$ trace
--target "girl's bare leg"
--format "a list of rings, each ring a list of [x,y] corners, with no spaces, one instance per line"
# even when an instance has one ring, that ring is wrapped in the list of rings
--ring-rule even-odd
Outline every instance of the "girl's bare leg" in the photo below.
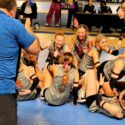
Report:
[[[86,73],[87,73],[86,82],[86,97],[93,95],[96,95],[97,93],[97,84],[96,75],[96,71],[93,69],[88,69]]]

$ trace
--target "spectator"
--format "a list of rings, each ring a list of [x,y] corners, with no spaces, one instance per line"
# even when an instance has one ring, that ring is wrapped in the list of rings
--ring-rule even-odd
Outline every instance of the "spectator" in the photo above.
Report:
[[[106,5],[106,1],[102,0],[100,3],[100,7],[99,8],[98,13],[103,13],[101,14],[107,13],[111,14],[112,12],[111,8],[110,7]]]
[[[52,20],[53,14],[55,18],[54,20],[56,22],[54,22],[56,27],[60,26],[59,25],[60,15],[60,0],[52,0],[52,1],[49,11],[47,15],[47,24],[46,22],[45,26],[51,26]]]
[[[99,8],[98,13],[105,14],[112,14],[112,11],[110,7],[106,5],[106,1],[102,0],[100,3],[100,7]],[[103,33],[107,33],[111,32],[110,27],[111,26],[104,23],[102,27],[102,31]]]
[[[35,2],[33,1],[35,0],[25,0],[25,3],[24,1],[21,7],[22,12],[22,16],[23,14],[24,18],[28,18],[27,17],[31,19],[32,22],[32,19],[36,19],[37,17],[37,6]]]
[[[74,14],[78,11],[79,11],[78,4],[78,0],[72,0],[72,4],[70,5],[73,6],[68,9],[68,18],[66,27],[69,28],[70,28],[72,22],[72,18],[74,18]]]
[[[89,14],[96,13],[96,10],[94,5],[93,4],[93,0],[88,0],[88,4],[85,4],[84,8],[83,9],[83,13],[88,13]],[[87,27],[88,25],[90,32],[92,30],[92,26],[91,19],[89,20],[87,20]]]
[[[3,125],[17,125],[17,106],[16,97],[17,89],[15,81],[16,81],[16,74],[20,52],[20,48],[24,48],[26,51],[35,55],[36,55],[39,53],[40,49],[39,41],[34,34],[34,36],[33,36],[29,25],[25,28],[27,28],[27,31],[24,27],[18,20],[14,19],[16,14],[16,9],[17,7],[16,0],[0,0],[0,45],[0,101],[0,124]],[[12,24],[10,25],[8,27],[8,24]],[[29,33],[27,32],[28,30],[29,32]]]
[[[85,4],[83,11],[85,13],[91,13],[89,14],[93,13],[96,13],[95,6],[93,4],[93,0],[88,0],[88,4]]]
[[[120,20],[121,26],[121,38],[124,37],[125,37],[125,0],[124,0],[120,3],[122,4],[118,7],[117,12],[117,14]]]

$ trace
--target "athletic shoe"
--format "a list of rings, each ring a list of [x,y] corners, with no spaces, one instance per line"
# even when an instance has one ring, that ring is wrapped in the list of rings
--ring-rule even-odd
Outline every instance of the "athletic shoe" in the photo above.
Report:
[[[82,98],[82,97],[78,99],[77,102],[77,103],[81,103],[81,104],[86,102],[86,98]]]
[[[47,27],[50,25],[47,23],[44,25]]]
[[[45,100],[45,97],[41,95],[40,96],[40,100]]]
[[[43,100],[46,98],[44,97],[43,94],[44,89],[41,89],[40,95],[40,99]]]
[[[85,93],[84,89],[82,88],[80,88],[78,92],[78,98],[77,102],[80,103],[85,103],[86,102]]]
[[[56,24],[55,27],[59,27],[59,24]]]

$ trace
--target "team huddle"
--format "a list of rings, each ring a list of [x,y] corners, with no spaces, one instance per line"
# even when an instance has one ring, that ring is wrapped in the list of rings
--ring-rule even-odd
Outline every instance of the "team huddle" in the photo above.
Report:
[[[125,88],[119,84],[119,79],[124,78],[125,70],[125,51],[121,55],[120,50],[122,38],[115,47],[108,47],[107,43],[108,39],[104,34],[97,34],[95,39],[89,36],[88,30],[87,26],[82,24],[78,26],[75,34],[71,36],[69,41],[66,41],[64,33],[60,32],[57,32],[54,37],[54,40],[43,42],[45,41],[40,41],[39,37],[33,31],[31,27],[32,19],[27,18],[24,26],[19,20],[15,19],[16,15],[17,5],[16,0],[0,0],[0,125],[17,125],[17,100],[21,101],[39,98],[47,104],[53,106],[57,106],[65,104],[71,101],[75,106],[78,103],[83,103],[87,105],[89,111],[102,113],[108,116],[113,117],[119,119],[123,119],[125,115]],[[110,60],[106,60],[102,62],[100,59],[103,52],[107,53],[113,56]],[[119,15],[120,19],[124,20],[125,15],[125,11],[123,3],[120,8]],[[55,22],[55,26],[58,26],[59,17]],[[51,22],[51,18],[47,18],[49,19],[47,26]],[[30,3],[32,6],[33,4],[31,1]],[[124,26],[122,30],[124,32]],[[121,35],[124,37],[124,34]]]
[[[22,54],[20,62],[20,66],[18,75],[17,80],[19,91],[18,100],[24,100],[33,99],[37,97],[39,91],[40,89],[40,99],[45,101],[48,105],[62,105],[69,102],[72,95],[72,102],[75,106],[78,103],[85,103],[88,107],[91,112],[98,112],[106,114],[106,115],[121,119],[124,117],[124,99],[125,93],[124,89],[120,90],[117,87],[117,82],[120,78],[124,77],[125,68],[125,64],[124,53],[119,55],[120,44],[117,45],[113,48],[107,46],[107,37],[103,34],[97,34],[96,39],[92,39],[88,34],[88,26],[81,24],[78,28],[75,35],[71,36],[71,42],[65,42],[65,35],[61,32],[56,33],[53,41],[50,41],[44,44],[44,49],[39,53],[47,53],[47,56],[39,56],[37,57],[33,55],[29,54],[22,50]],[[114,56],[112,59],[104,61],[105,62],[100,62],[100,57],[102,52],[105,52]],[[36,60],[40,58],[45,60],[42,68],[40,68],[41,62]],[[29,86],[27,88],[25,84],[28,79]],[[21,88],[19,83],[23,83],[24,84]],[[20,75],[25,76],[20,78]]]

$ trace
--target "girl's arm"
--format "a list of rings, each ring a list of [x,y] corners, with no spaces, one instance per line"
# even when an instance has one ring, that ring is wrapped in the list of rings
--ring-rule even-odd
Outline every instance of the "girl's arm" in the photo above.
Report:
[[[110,47],[106,47],[105,50],[107,53],[117,56],[119,53],[119,48],[117,47],[116,46],[114,50],[109,48]]]

